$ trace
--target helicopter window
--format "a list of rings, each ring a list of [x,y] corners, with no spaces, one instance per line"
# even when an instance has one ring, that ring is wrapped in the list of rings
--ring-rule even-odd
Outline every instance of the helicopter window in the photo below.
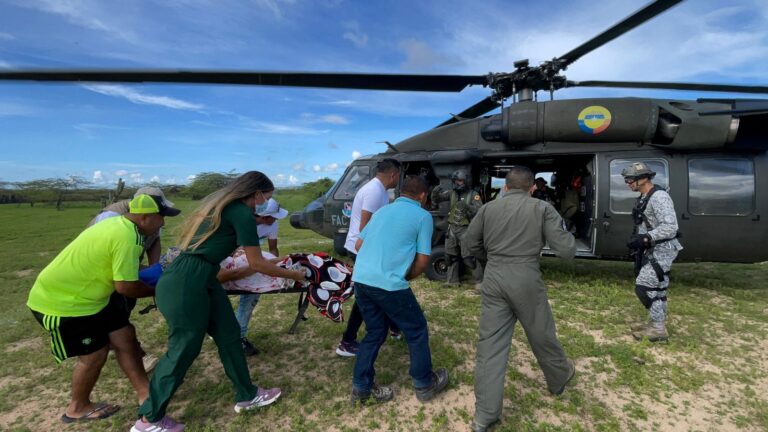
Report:
[[[656,172],[653,183],[666,189],[668,186],[668,171],[667,162],[661,159],[639,160],[616,159],[611,161],[610,166],[611,177],[610,196],[610,208],[612,213],[631,213],[633,207],[638,194],[627,187],[621,174],[622,170],[631,163],[640,161],[646,163],[650,169]]]
[[[341,200],[352,200],[359,189],[371,178],[370,174],[371,168],[367,165],[360,165],[356,166],[353,166],[348,170],[334,194],[334,199]]]
[[[748,215],[754,210],[755,182],[753,161],[747,159],[711,159],[692,159],[688,161],[689,189],[689,196],[688,209],[691,214],[704,215]]]

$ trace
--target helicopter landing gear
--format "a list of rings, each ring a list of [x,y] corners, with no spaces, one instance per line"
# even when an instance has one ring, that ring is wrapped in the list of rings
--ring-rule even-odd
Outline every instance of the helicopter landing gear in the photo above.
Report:
[[[445,256],[445,249],[442,245],[433,247],[432,252],[429,258],[429,264],[425,270],[425,274],[430,280],[437,281],[445,281],[447,277],[448,265]]]

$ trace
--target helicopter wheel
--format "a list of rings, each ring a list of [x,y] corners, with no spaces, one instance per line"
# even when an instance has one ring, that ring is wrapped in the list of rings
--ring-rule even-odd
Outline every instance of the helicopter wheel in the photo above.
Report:
[[[445,250],[443,246],[437,246],[432,249],[432,252],[429,258],[429,264],[425,270],[425,274],[430,280],[437,281],[446,281],[448,267],[445,256]]]

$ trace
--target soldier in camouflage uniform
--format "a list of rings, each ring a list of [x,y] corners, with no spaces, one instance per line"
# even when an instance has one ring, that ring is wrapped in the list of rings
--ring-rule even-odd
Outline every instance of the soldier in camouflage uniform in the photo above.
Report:
[[[460,169],[453,172],[451,176],[452,190],[443,190],[440,186],[436,186],[431,193],[431,199],[433,204],[449,200],[451,204],[448,216],[448,230],[445,243],[446,259],[448,265],[447,284],[460,284],[460,259],[462,260],[466,268],[472,269],[476,286],[482,281],[482,267],[467,249],[464,243],[464,237],[469,223],[483,204],[479,193],[469,188],[467,171]]]
[[[635,258],[636,287],[635,291],[642,304],[649,310],[649,321],[632,325],[631,329],[635,338],[639,340],[646,338],[653,342],[667,340],[668,336],[665,325],[667,317],[667,291],[669,284],[669,274],[671,266],[682,247],[678,239],[678,224],[672,199],[664,189],[651,183],[655,173],[644,163],[636,161],[622,171],[625,182],[631,190],[641,193],[633,210],[633,217],[635,225],[634,233],[628,244]]]

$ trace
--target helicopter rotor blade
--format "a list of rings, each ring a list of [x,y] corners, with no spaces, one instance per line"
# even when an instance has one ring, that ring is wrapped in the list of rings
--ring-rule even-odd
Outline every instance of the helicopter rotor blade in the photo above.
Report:
[[[565,69],[571,64],[583,56],[651,19],[672,7],[684,0],[656,0],[631,15],[593,38],[574,49],[559,57],[555,61],[561,69]]]
[[[487,76],[445,75],[379,74],[357,73],[231,71],[179,70],[41,70],[20,71],[8,70],[0,71],[0,80],[59,82],[108,82],[153,83],[226,84],[327,88],[380,90],[442,92],[459,92],[470,85],[487,85]]]
[[[768,86],[731,85],[717,84],[695,83],[657,82],[608,81],[569,81],[566,82],[565,87],[591,87],[624,88],[655,89],[678,90],[704,91],[717,92],[747,93],[758,94],[768,94]]]
[[[727,115],[735,117],[743,117],[747,116],[768,114],[768,100],[744,99],[737,99],[733,100],[720,101],[719,103],[726,103],[731,105],[731,109],[727,110],[706,111],[698,113],[701,116],[710,116]]]
[[[500,103],[494,100],[489,96],[458,114],[455,115],[437,126],[439,127],[455,123],[463,119],[475,118],[483,115],[501,105]]]

